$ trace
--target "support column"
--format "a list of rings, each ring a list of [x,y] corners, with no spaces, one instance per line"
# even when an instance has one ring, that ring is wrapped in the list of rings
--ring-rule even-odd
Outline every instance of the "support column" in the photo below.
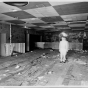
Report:
[[[30,51],[30,47],[29,43],[30,33],[29,35],[28,31],[27,29],[25,36],[25,41],[26,39],[25,44],[25,51],[28,52]]]
[[[12,43],[11,36],[12,38],[11,29],[11,23],[10,26],[10,56],[12,52]]]

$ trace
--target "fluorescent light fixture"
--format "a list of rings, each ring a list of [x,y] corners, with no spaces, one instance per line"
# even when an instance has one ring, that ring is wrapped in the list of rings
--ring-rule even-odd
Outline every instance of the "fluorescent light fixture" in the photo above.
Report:
[[[14,6],[20,7],[25,6],[29,3],[27,2],[4,2],[4,3],[9,5]]]

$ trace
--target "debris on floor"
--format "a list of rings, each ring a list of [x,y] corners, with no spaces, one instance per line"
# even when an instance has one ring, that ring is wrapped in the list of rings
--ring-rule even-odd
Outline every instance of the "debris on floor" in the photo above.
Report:
[[[79,64],[86,65],[87,63],[85,61],[79,60],[75,62]]]
[[[55,72],[53,71],[49,71],[44,74],[47,75],[45,74],[49,75],[47,74],[53,74]]]
[[[40,80],[44,78],[44,76],[40,76],[39,78],[38,76],[38,80]]]
[[[38,85],[45,86],[50,83],[51,80],[53,80],[53,82],[56,82],[61,75],[64,74],[62,78],[63,78],[62,82],[63,84],[63,80],[67,80],[64,82],[67,82],[69,85],[69,81],[70,82],[74,84],[76,84],[76,82],[81,81],[81,84],[79,85],[88,85],[88,81],[85,81],[82,80],[83,76],[85,80],[86,76],[85,77],[84,76],[86,72],[86,75],[88,71],[84,71],[85,70],[87,70],[88,69],[84,69],[84,68],[88,68],[84,65],[86,65],[88,54],[86,54],[82,51],[77,51],[73,52],[75,51],[67,52],[69,53],[68,57],[69,63],[64,64],[60,63],[59,64],[59,57],[60,57],[58,52],[54,50],[50,49],[50,50],[46,52],[41,50],[40,52],[36,52],[32,51],[28,53],[23,55],[23,58],[20,54],[18,57],[13,57],[14,59],[10,61],[8,59],[7,62],[4,62],[3,65],[0,65],[0,82],[1,82],[3,83],[0,83],[0,86],[2,85],[11,86],[9,85],[16,86],[16,85],[23,86],[32,86],[36,85],[36,86]],[[70,65],[74,65],[73,68],[77,70],[71,70],[72,68],[70,70],[68,69],[72,66]],[[54,65],[56,66],[50,66],[55,62],[57,62],[58,63]],[[79,66],[85,66],[82,68],[80,67],[79,69],[78,65]],[[57,78],[53,79],[54,75]],[[24,59],[27,59],[28,57],[28,60],[24,61]],[[20,58],[16,60],[15,58]],[[12,65],[15,63],[15,66]],[[57,58],[58,60],[56,60]],[[76,64],[77,66],[75,66]],[[81,69],[83,69],[82,71]],[[83,73],[81,72],[83,71]],[[3,81],[4,79],[4,83]],[[63,85],[62,83],[61,85]],[[10,75],[12,76],[9,76]]]
[[[54,50],[49,50],[52,52]]]
[[[15,68],[17,69],[21,67],[19,66],[18,64]]]
[[[88,81],[81,81],[81,85],[84,86],[88,86]]]
[[[43,86],[47,84],[48,82],[48,81],[44,79],[45,80],[41,80],[38,84]]]
[[[5,72],[11,71],[9,70],[5,70]]]

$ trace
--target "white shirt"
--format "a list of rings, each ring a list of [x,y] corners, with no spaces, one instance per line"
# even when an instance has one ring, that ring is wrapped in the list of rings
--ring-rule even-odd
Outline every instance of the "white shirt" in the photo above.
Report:
[[[63,51],[68,51],[69,49],[69,45],[68,41],[64,40],[62,40],[61,42],[60,40],[59,46],[59,50],[61,51],[65,50]]]

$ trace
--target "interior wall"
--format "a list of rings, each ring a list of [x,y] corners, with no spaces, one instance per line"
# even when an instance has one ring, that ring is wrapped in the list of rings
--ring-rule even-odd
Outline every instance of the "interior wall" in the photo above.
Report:
[[[19,26],[12,25],[11,30],[12,28],[11,32],[12,36],[12,43],[25,43],[25,29],[24,28],[20,28]]]
[[[10,42],[10,38],[9,40],[10,34],[10,25],[8,24],[0,23],[0,33],[6,33],[6,42]]]
[[[40,34],[35,31],[37,30],[33,29],[29,30],[30,29],[26,30],[25,35],[25,51],[28,52],[32,50],[36,49],[36,42],[40,42]]]
[[[25,29],[23,28],[18,27],[20,26],[12,25],[11,27],[12,39],[12,43],[25,43]],[[0,33],[6,33],[6,43],[10,43],[10,25],[8,24],[0,23]]]
[[[69,31],[65,32],[68,34],[68,41],[71,42],[75,41],[82,42],[83,37],[83,33],[85,32],[82,31]],[[47,32],[45,33],[44,33],[43,37],[43,41],[46,42],[59,42],[60,36],[59,36],[61,32]],[[88,32],[86,32],[87,34],[87,38],[88,36]]]

